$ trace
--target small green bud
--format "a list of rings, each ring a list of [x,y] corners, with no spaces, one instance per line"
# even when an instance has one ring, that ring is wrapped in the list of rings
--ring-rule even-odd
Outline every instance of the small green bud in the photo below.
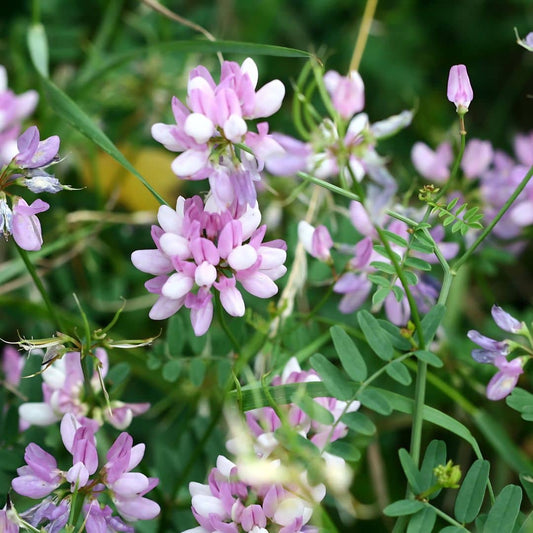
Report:
[[[449,460],[445,465],[440,465],[435,467],[433,471],[439,485],[444,488],[458,488],[462,473],[459,465],[453,465],[453,461]]]

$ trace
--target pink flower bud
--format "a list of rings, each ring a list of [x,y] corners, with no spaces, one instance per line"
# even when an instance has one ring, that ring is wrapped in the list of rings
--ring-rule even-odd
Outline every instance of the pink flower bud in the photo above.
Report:
[[[448,80],[447,95],[449,101],[454,103],[459,114],[467,113],[469,105],[473,98],[473,92],[465,65],[455,65],[451,67]]]

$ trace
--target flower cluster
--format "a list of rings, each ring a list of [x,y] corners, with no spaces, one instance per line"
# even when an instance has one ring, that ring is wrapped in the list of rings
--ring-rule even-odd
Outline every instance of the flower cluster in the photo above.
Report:
[[[256,204],[237,211],[227,209],[219,212],[210,200],[204,204],[199,195],[189,199],[178,198],[175,210],[167,206],[161,206],[158,213],[159,226],[152,226],[152,236],[157,249],[135,251],[132,255],[132,262],[139,270],[157,276],[145,283],[146,289],[160,296],[149,313],[151,318],[158,320],[167,318],[184,306],[191,310],[191,322],[196,335],[203,335],[211,324],[213,313],[213,288],[219,292],[221,305],[232,316],[244,316],[245,306],[242,295],[236,286],[237,280],[246,291],[260,298],[269,298],[279,291],[274,282],[286,272],[284,264],[286,257],[284,241],[263,242],[267,226],[259,226],[261,215]]]
[[[218,456],[217,465],[209,475],[208,484],[190,483],[193,513],[200,526],[184,533],[209,533],[219,531],[236,532],[243,531],[255,533],[275,532],[279,533],[318,532],[317,528],[309,524],[316,506],[326,495],[326,484],[310,484],[306,470],[294,462],[290,453],[284,455],[277,434],[283,423],[272,408],[267,407],[246,412],[247,426],[232,425],[235,436],[225,444],[236,457],[235,463],[224,456]],[[348,429],[340,420],[341,415],[359,409],[359,402],[348,403],[330,397],[313,399],[332,413],[334,422],[329,426],[313,420],[294,404],[280,406],[288,425],[302,437],[308,439],[316,446],[323,468],[323,480],[337,492],[346,491],[351,481],[351,474],[343,459],[323,450],[328,444],[346,435]],[[321,381],[314,371],[302,371],[296,359],[291,357],[280,376],[275,376],[272,385]]]
[[[495,150],[490,142],[474,138],[469,140],[466,144],[460,167],[464,177],[464,188],[468,188],[473,181],[479,182],[476,191],[481,202],[485,220],[489,221],[493,219],[533,164],[533,132],[516,135],[514,141],[515,159],[500,150]],[[424,143],[418,142],[413,147],[411,155],[415,168],[424,178],[440,184],[446,182],[450,176],[450,170],[454,157],[450,143],[444,141],[434,151]],[[494,235],[501,239],[509,240],[518,237],[522,232],[523,228],[533,223],[533,185],[528,184],[517,200],[494,228]],[[459,194],[452,191],[451,196]]]
[[[332,397],[320,397],[313,400],[333,414],[333,423],[328,425],[317,422],[307,415],[296,404],[290,404],[287,408],[286,416],[291,427],[296,429],[302,436],[308,439],[321,450],[325,449],[328,444],[343,437],[347,434],[348,428],[340,419],[343,413],[357,411],[361,405],[358,401],[344,402]],[[266,440],[271,442],[276,429],[282,426],[282,422],[272,407],[266,407],[246,412],[246,418],[250,429],[259,443]],[[295,357],[288,361],[281,375],[273,378],[272,382],[273,386],[295,383],[304,383],[321,381],[319,375],[313,370],[304,371],[300,367]]]
[[[0,233],[6,240],[11,234],[17,245],[23,249],[31,251],[39,250],[43,244],[41,227],[37,215],[49,209],[49,204],[38,198],[29,205],[25,199],[5,191],[13,185],[24,187],[37,194],[45,192],[54,193],[70,188],[61,184],[55,177],[43,169],[58,161],[57,157],[60,141],[58,136],[53,136],[41,141],[38,127],[32,126],[19,135],[21,128],[21,121],[32,113],[37,103],[37,93],[33,90],[17,96],[7,88],[7,80],[5,68],[0,65]]]
[[[147,403],[125,403],[114,399],[107,405],[102,397],[103,406],[90,405],[85,397],[84,375],[82,369],[81,356],[79,352],[68,352],[43,370],[42,377],[43,402],[27,402],[19,405],[19,415],[22,427],[26,428],[31,425],[46,426],[61,420],[65,414],[71,414],[81,423],[95,422],[97,427],[105,420],[118,429],[124,429],[129,426],[133,416],[146,412],[151,405]],[[101,392],[101,385],[109,368],[107,352],[102,348],[96,348],[95,353],[95,362],[100,369],[94,372],[89,384],[93,392]]]
[[[506,397],[515,387],[526,363],[531,358],[531,354],[520,356],[508,361],[507,356],[513,351],[518,348],[530,353],[529,349],[509,339],[499,341],[485,336],[475,330],[470,330],[467,335],[469,339],[481,347],[472,351],[472,358],[479,363],[493,364],[498,370],[487,386],[487,397],[492,400],[499,400]],[[531,336],[524,322],[520,322],[498,306],[494,305],[491,311],[493,319],[499,328],[507,332],[526,336],[531,342]]]
[[[321,501],[325,494],[323,485],[315,489],[310,496],[305,494],[294,483],[290,490],[279,484],[256,485],[242,481],[238,467],[223,455],[217,458],[217,466],[211,470],[207,484],[191,482],[189,486],[192,499],[192,512],[200,525],[183,533],[211,533],[221,531],[232,533],[243,531],[253,533],[265,533],[269,532],[284,533],[319,533],[317,528],[307,525],[312,516],[315,505]]]
[[[299,171],[304,171],[320,179],[327,179],[339,176],[350,184],[354,179],[360,182],[366,174],[380,188],[381,192],[389,197],[393,195],[396,189],[396,183],[385,167],[385,162],[376,151],[376,145],[380,139],[391,136],[401,129],[408,126],[412,119],[412,113],[408,110],[372,125],[366,113],[361,113],[364,107],[364,84],[358,72],[353,71],[346,77],[334,71],[328,71],[322,79],[331,99],[331,104],[338,116],[324,119],[310,135],[310,139],[307,143],[282,134],[274,134],[275,138],[284,149],[286,153],[274,153],[266,160],[266,167],[272,174],[285,176],[294,174]]]
[[[68,414],[63,417],[61,424],[61,435],[64,446],[72,456],[72,466],[66,471],[59,469],[55,458],[36,444],[30,443],[26,448],[24,457],[26,464],[17,470],[18,476],[11,481],[15,493],[34,499],[46,498],[38,505],[19,516],[35,528],[47,521],[47,531],[61,531],[68,520],[74,496],[83,498],[83,512],[86,531],[90,533],[105,531],[134,531],[129,522],[152,519],[160,513],[159,505],[143,496],[158,484],[158,480],[132,471],[142,460],[144,453],[144,444],[133,445],[133,438],[127,433],[121,433],[106,453],[106,463],[99,469],[94,424],[81,425],[72,415]],[[105,495],[110,498],[121,517],[113,516],[113,511],[109,506],[99,501]]]
[[[258,72],[255,62],[250,57],[239,66],[236,62],[223,61],[220,80],[217,85],[205,67],[199,66],[191,71],[188,84],[186,105],[174,97],[171,103],[176,123],[171,125],[158,123],[152,126],[152,136],[169,150],[181,153],[171,165],[173,171],[179,178],[197,180],[209,178],[211,191],[219,206],[224,208],[236,204],[255,205],[256,195],[254,182],[259,180],[264,160],[282,149],[268,132],[268,123],[262,122],[257,125],[257,133],[249,130],[247,120],[269,117],[280,108],[285,92],[284,83],[275,79],[256,91]],[[238,149],[237,144],[245,143],[252,153]]]
[[[343,313],[349,314],[359,308],[368,298],[377,280],[383,288],[385,280],[373,276],[379,272],[373,263],[389,266],[388,270],[394,271],[388,256],[376,252],[375,246],[381,243],[367,211],[360,202],[351,201],[349,212],[351,222],[362,238],[355,245],[344,243],[335,246],[344,253],[351,253],[352,257],[347,263],[343,272],[337,276],[333,288],[334,292],[343,295],[338,308]],[[325,225],[314,228],[306,223],[300,224],[299,237],[305,248],[313,257],[329,262],[331,248],[334,244]],[[384,309],[389,320],[396,325],[406,325],[410,315],[410,310],[407,299],[397,277],[386,286],[390,290],[384,298]],[[411,284],[410,289],[421,312],[427,312],[434,305],[438,296],[438,288],[439,282],[428,274],[413,271],[417,283]],[[398,244],[391,242],[391,248],[402,263],[404,270],[410,270],[404,261],[410,257],[420,258],[430,263],[436,262],[436,256],[408,250]],[[431,231],[433,239],[446,259],[454,257],[459,248],[457,243],[442,241],[445,235],[442,228],[438,227]],[[383,219],[383,227],[406,242],[409,238],[408,225],[385,215]],[[381,302],[375,302],[374,311],[380,308]]]

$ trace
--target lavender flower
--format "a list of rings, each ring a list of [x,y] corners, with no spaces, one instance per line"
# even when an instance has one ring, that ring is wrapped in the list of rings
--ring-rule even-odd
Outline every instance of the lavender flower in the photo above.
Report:
[[[417,142],[413,146],[411,153],[411,159],[417,171],[425,178],[441,184],[446,181],[450,174],[449,168],[453,160],[453,155],[451,145],[446,142],[440,144],[434,152],[429,146],[421,142]]]
[[[509,395],[516,385],[519,377],[523,372],[523,367],[529,358],[529,356],[517,357],[508,362],[507,357],[517,344],[510,340],[499,341],[486,337],[473,329],[466,334],[470,339],[482,348],[472,350],[472,356],[476,362],[493,364],[498,370],[487,386],[487,397],[491,400],[499,400]],[[498,306],[494,305],[491,310],[494,321],[502,330],[513,333],[529,335],[525,323],[518,320]]]
[[[65,448],[72,454],[72,466],[66,471],[60,470],[54,457],[34,443],[28,444],[25,454],[26,465],[17,470],[18,476],[12,482],[13,490],[21,495],[36,499],[44,498],[65,484],[69,484],[69,492],[86,498],[86,504],[83,508],[86,515],[89,531],[100,532],[99,525],[103,524],[116,531],[132,531],[122,520],[111,516],[111,509],[106,506],[101,507],[98,499],[102,492],[106,490],[122,518],[128,522],[151,519],[158,515],[160,510],[158,504],[143,496],[158,484],[158,480],[136,472],[131,472],[142,460],[144,453],[144,444],[133,445],[133,438],[125,432],[120,434],[107,453],[105,465],[99,470],[94,427],[80,424],[73,415],[68,414],[63,417],[61,424],[61,435]],[[44,519],[51,521],[61,521],[64,526],[70,504],[70,495],[63,489],[55,496],[62,496],[61,501],[55,497],[47,499],[26,513],[36,525]]]
[[[334,108],[338,111],[342,118],[346,120],[350,118],[355,114],[363,110],[365,105],[364,84],[362,79],[357,71],[351,71],[348,76],[342,76],[338,73],[334,71],[328,71],[323,78],[326,88],[330,94]]]
[[[7,73],[5,68],[0,64],[0,167],[8,164],[17,153],[17,145],[16,140],[20,132],[21,122],[33,112],[37,104],[38,98],[37,91],[31,90],[17,96],[7,87]]]

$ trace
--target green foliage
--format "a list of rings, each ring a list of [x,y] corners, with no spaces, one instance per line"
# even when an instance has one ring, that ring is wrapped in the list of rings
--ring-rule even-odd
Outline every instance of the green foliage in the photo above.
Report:
[[[481,508],[484,498],[487,485],[490,465],[487,461],[478,459],[472,465],[466,474],[460,488],[455,502],[454,513],[457,520],[462,523],[468,523],[475,520]]]
[[[350,378],[354,381],[364,381],[367,376],[367,369],[366,364],[360,352],[355,344],[345,331],[338,326],[334,326],[329,330],[337,353],[344,369]]]
[[[515,485],[506,485],[502,490],[495,500],[494,504],[489,512],[483,527],[483,533],[510,533],[513,531],[518,515],[522,498],[522,492],[520,487]]]

